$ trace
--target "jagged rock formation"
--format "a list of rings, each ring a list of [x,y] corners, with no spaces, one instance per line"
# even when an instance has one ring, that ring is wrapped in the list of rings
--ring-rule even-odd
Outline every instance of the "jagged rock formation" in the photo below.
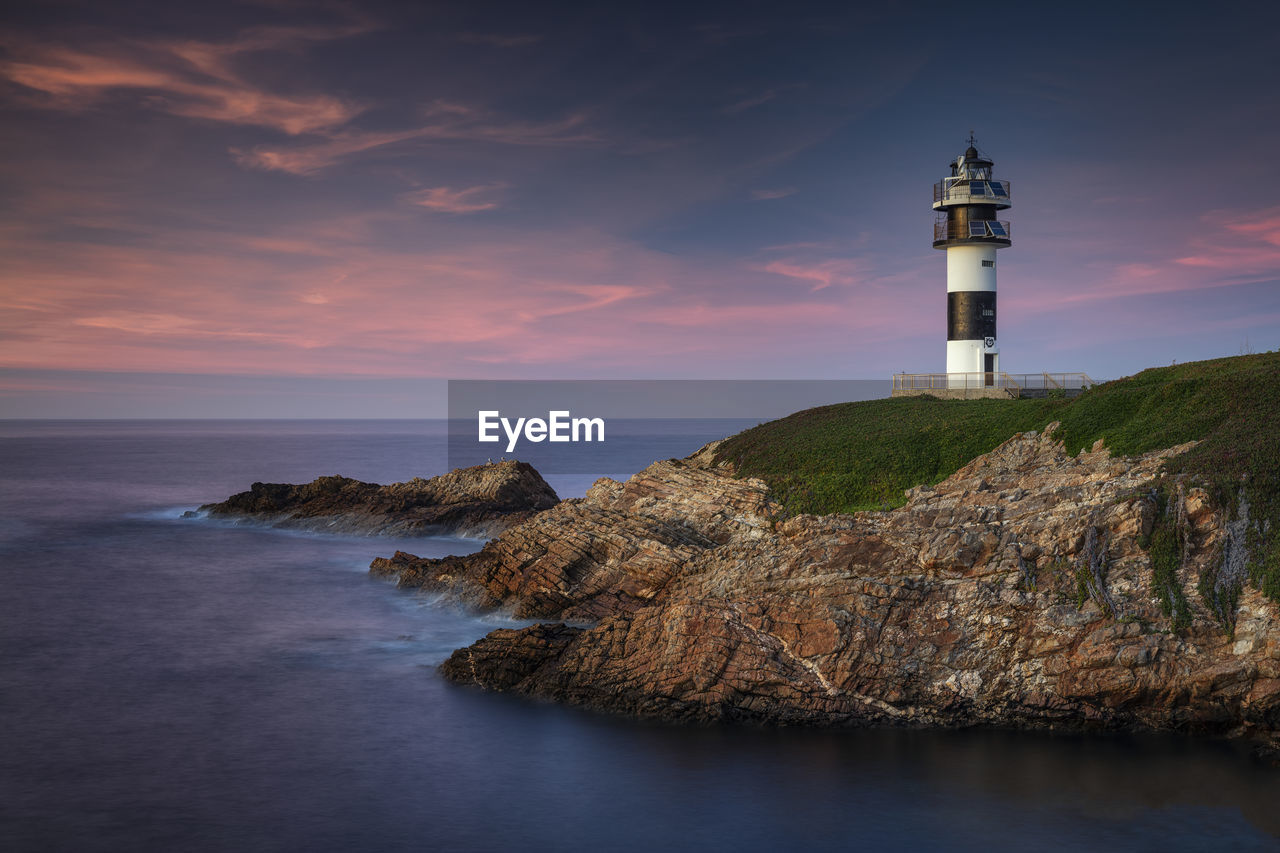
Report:
[[[763,482],[737,480],[684,463],[673,461],[655,464],[623,484],[606,478],[595,483],[585,499],[570,499],[467,556],[425,560],[399,551],[393,557],[374,560],[370,569],[376,574],[397,576],[399,586],[444,591],[482,608],[510,607],[518,618],[557,618],[572,621],[592,621],[645,606],[678,575],[688,570],[695,558],[731,540],[762,534],[770,529],[773,506]]]
[[[1252,735],[1275,746],[1280,718],[1280,608],[1247,585],[1240,594],[1232,637],[1195,589],[1232,537],[1224,514],[1211,508],[1204,493],[1185,483],[1185,553],[1173,580],[1186,600],[1176,633],[1153,587],[1148,545],[1157,507],[1153,486],[1162,462],[1191,444],[1132,458],[1115,458],[1099,446],[1072,459],[1053,438],[1051,428],[1014,437],[936,486],[912,489],[906,506],[895,511],[783,519],[764,482],[738,479],[705,464],[710,456],[656,463],[623,484],[601,479],[582,500],[565,501],[468,556],[425,561],[403,554],[373,563],[374,572],[398,575],[401,585],[450,591],[482,606],[509,606],[518,615],[563,622],[497,632],[454,654],[441,669],[455,681],[635,715],[696,722],[731,720],[818,724],[879,722],[918,725],[1093,726]]]
[[[461,469],[428,479],[415,478],[407,482],[381,485],[338,476],[322,477],[303,485],[254,483],[249,491],[236,494],[222,502],[203,506],[198,511],[214,517],[237,517],[274,525],[351,534],[425,535],[445,533],[489,537],[528,520],[559,502],[557,495],[532,466],[523,462],[507,461]]]

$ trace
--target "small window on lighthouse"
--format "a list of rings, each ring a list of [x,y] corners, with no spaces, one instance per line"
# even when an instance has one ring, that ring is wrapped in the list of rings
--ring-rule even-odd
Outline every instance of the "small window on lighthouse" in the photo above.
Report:
[[[992,260],[987,260],[983,259],[981,263],[982,267],[992,268],[995,266],[995,262]]]

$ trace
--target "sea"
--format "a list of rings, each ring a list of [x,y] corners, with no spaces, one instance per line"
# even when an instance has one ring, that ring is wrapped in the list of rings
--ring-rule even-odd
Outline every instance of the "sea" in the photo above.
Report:
[[[523,624],[501,614],[476,613],[367,575],[369,560],[401,549],[429,557],[472,552],[483,543],[451,537],[400,539],[302,533],[181,516],[258,482],[301,482],[333,473],[381,483],[439,474],[446,464],[444,424],[430,421],[0,421],[0,849],[7,851],[206,851],[797,850],[1240,851],[1280,849],[1280,772],[1235,743],[1170,736],[1075,735],[988,730],[930,731],[657,725],[448,684],[435,669],[451,652],[500,627]],[[631,426],[630,447],[652,448],[651,458],[679,457],[732,430],[730,423],[637,424]],[[594,476],[547,477],[563,497],[581,496]],[[617,478],[637,470],[632,451],[608,472]]]

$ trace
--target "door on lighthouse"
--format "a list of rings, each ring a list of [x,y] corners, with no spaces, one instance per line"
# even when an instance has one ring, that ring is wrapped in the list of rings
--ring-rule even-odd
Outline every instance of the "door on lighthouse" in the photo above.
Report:
[[[995,355],[989,353],[984,355],[984,384],[987,386],[994,386],[994,377]]]

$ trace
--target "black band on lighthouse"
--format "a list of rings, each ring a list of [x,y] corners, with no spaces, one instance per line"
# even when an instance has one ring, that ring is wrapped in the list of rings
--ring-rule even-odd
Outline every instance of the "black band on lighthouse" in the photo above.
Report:
[[[959,291],[948,293],[948,341],[971,340],[981,340],[988,337],[996,338],[996,291]]]

